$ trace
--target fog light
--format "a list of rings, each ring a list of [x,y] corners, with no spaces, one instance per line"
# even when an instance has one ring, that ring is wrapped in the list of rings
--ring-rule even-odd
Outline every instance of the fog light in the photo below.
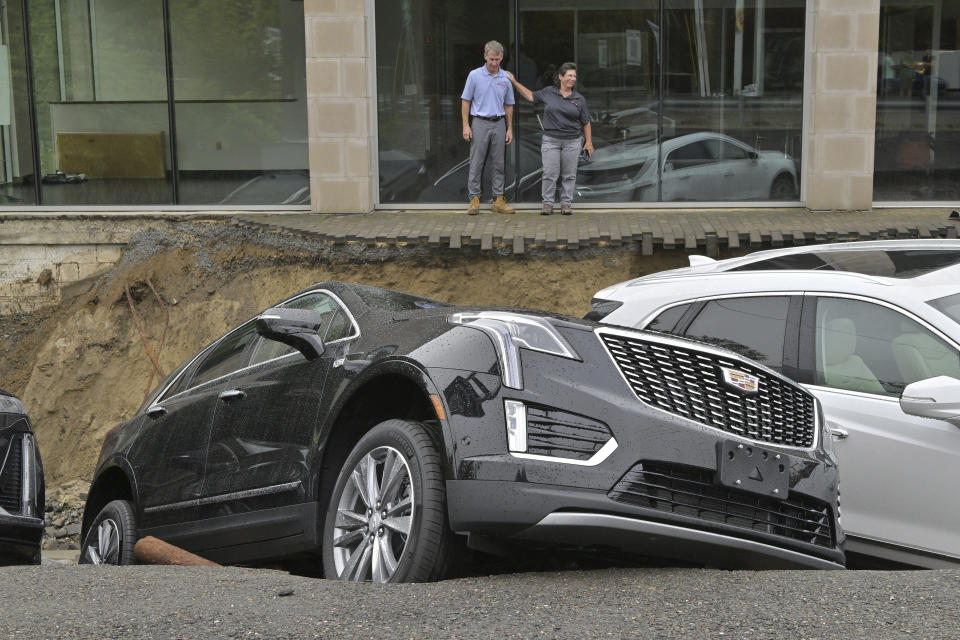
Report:
[[[507,431],[508,445],[509,451],[522,453],[527,451],[527,423],[526,408],[522,402],[511,400],[505,400],[504,402]]]

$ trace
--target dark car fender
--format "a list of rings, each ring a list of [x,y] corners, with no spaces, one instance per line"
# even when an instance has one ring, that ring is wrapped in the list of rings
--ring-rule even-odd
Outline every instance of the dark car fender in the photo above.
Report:
[[[100,463],[89,488],[83,516],[80,538],[81,542],[85,539],[89,526],[99,512],[106,504],[115,499],[124,499],[132,501],[139,514],[139,490],[133,469],[129,461],[119,452]],[[127,490],[122,487],[124,482]]]
[[[327,404],[330,408],[318,429],[315,445],[309,486],[317,488],[316,498],[322,500],[324,491],[321,487],[333,479],[324,477],[332,474],[330,457],[344,456],[347,451],[339,445],[343,439],[357,441],[362,434],[354,434],[350,437],[338,433],[338,429],[357,398],[380,380],[401,378],[409,382],[412,388],[419,389],[425,404],[432,404],[431,397],[441,398],[438,388],[426,370],[420,363],[406,357],[390,357],[365,366],[352,374],[348,371],[341,383],[336,384],[327,399]],[[439,424],[446,459],[445,474],[450,478],[452,471],[453,435],[446,419],[439,419],[434,408],[430,408],[423,419],[434,421]],[[344,368],[350,368],[348,362]]]

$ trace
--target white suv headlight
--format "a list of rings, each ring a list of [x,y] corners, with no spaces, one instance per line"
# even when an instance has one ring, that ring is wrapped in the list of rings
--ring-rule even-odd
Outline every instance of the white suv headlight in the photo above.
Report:
[[[519,350],[522,348],[577,360],[581,359],[553,325],[541,318],[508,312],[484,311],[472,313],[468,312],[450,315],[450,322],[476,327],[489,335],[497,349],[502,371],[503,384],[509,388],[522,389],[523,385]]]

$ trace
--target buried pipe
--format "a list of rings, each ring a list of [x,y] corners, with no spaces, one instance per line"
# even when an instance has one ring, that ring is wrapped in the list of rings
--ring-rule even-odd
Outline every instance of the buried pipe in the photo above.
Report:
[[[152,536],[142,538],[135,544],[133,552],[136,559],[140,562],[146,564],[185,566],[199,566],[220,567],[221,565],[207,559],[165,542]]]

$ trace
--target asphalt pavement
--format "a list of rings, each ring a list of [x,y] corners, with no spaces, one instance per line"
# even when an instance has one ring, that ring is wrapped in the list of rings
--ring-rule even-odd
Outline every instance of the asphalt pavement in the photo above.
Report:
[[[101,567],[49,564],[36,567],[0,568],[0,638],[186,638],[832,638],[960,638],[957,601],[960,590],[960,570],[916,571],[734,571],[656,568],[509,574],[406,585],[355,584],[299,577],[267,569],[176,567],[163,566]]]

